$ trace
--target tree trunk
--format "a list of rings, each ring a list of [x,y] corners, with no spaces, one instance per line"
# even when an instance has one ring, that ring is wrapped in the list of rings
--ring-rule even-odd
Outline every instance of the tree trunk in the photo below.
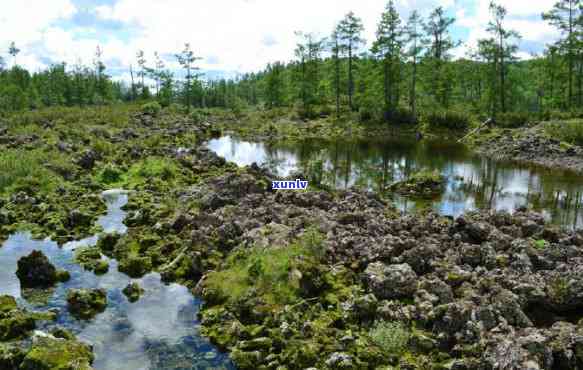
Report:
[[[136,98],[136,94],[134,81],[133,68],[131,64],[130,65],[131,86],[131,90],[132,100],[133,102]]]
[[[350,42],[349,47],[349,72],[348,70],[349,76],[348,88],[349,102],[349,106],[352,112],[353,110],[354,112],[353,101],[353,93],[354,89],[353,74],[352,67],[353,69],[352,60],[352,45]]]
[[[339,118],[340,112],[340,63],[339,56],[338,43],[336,43],[335,60],[335,79],[336,101],[336,117]]]

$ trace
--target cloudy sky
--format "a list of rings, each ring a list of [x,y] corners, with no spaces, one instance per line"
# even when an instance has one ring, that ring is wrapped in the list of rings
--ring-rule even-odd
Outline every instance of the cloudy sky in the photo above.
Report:
[[[271,61],[292,59],[295,40],[294,31],[312,32],[325,36],[329,34],[338,20],[351,10],[364,20],[366,41],[373,40],[377,22],[386,4],[386,0],[3,0],[0,15],[0,53],[10,65],[14,62],[8,54],[8,44],[13,40],[21,50],[16,62],[32,70],[41,69],[54,62],[63,61],[73,65],[78,61],[88,64],[92,61],[97,45],[101,46],[109,73],[118,78],[125,78],[129,64],[135,64],[135,51],[143,49],[150,62],[154,51],[158,51],[165,59],[169,68],[177,68],[174,54],[182,49],[185,42],[190,42],[196,54],[202,57],[200,64],[202,70],[228,74],[258,70]],[[405,19],[413,8],[425,15],[434,7],[441,4],[457,20],[452,30],[455,38],[465,43],[455,54],[463,55],[466,48],[485,36],[485,28],[488,21],[488,0],[395,0],[401,15]],[[521,33],[520,52],[523,57],[542,51],[545,45],[556,39],[558,35],[554,29],[541,20],[541,13],[550,9],[556,0],[498,0],[508,8],[508,25]]]

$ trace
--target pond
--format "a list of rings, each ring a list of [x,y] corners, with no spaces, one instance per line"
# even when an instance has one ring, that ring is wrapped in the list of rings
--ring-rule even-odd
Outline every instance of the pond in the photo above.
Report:
[[[136,280],[146,291],[138,302],[131,304],[121,291],[132,279],[119,272],[115,260],[109,260],[110,268],[107,274],[99,276],[84,270],[73,261],[73,250],[77,247],[96,244],[97,236],[59,246],[50,240],[32,240],[29,233],[16,233],[4,242],[0,251],[0,294],[8,294],[16,297],[20,304],[29,309],[39,311],[56,310],[58,314],[57,323],[46,323],[40,330],[47,330],[55,324],[70,330],[81,340],[93,345],[95,357],[94,368],[98,370],[177,369],[235,369],[227,355],[221,353],[206,340],[199,335],[197,315],[201,301],[194,297],[187,288],[176,284],[163,284],[159,274],[153,273]],[[20,283],[15,274],[18,260],[34,250],[41,250],[56,267],[70,271],[71,280],[51,290],[21,291]],[[108,294],[108,308],[91,321],[80,321],[71,316],[66,307],[67,290],[72,288],[105,288]],[[120,208],[127,203],[127,194],[122,191],[109,191],[103,194],[109,208],[107,214],[98,220],[105,232],[125,233],[126,229],[122,222],[126,213]]]
[[[409,138],[394,138],[351,140],[307,140],[296,142],[248,142],[229,135],[208,141],[208,147],[222,157],[241,166],[249,165],[254,162],[267,166],[280,176],[287,176],[296,171],[306,174],[316,168],[320,169],[322,183],[337,189],[357,187],[389,195],[400,210],[411,211],[429,207],[445,215],[457,216],[469,210],[490,209],[514,211],[518,207],[527,206],[543,213],[549,221],[570,228],[583,228],[582,198],[583,194],[583,177],[569,172],[544,169],[510,162],[497,161],[477,155],[461,144],[432,140],[417,141]],[[447,178],[446,190],[443,195],[431,200],[406,198],[386,192],[390,184],[402,180],[422,169],[437,170]]]

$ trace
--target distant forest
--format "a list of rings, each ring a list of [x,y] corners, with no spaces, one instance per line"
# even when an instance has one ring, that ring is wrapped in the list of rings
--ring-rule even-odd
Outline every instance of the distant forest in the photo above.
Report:
[[[308,33],[298,32],[294,61],[270,63],[262,72],[244,74],[240,78],[208,80],[203,78],[197,67],[198,58],[189,44],[175,56],[184,69],[184,78],[176,78],[156,52],[154,60],[146,60],[143,50],[137,53],[135,66],[130,67],[131,83],[113,82],[102,60],[103,52],[98,46],[91,66],[55,64],[43,71],[31,73],[18,65],[19,48],[12,42],[5,56],[0,58],[0,113],[54,106],[84,106],[120,102],[157,100],[163,107],[176,103],[198,108],[218,107],[240,109],[251,105],[269,108],[292,107],[304,118],[356,112],[361,120],[415,121],[418,116],[439,110],[464,112],[491,117],[506,114],[548,114],[552,112],[567,112],[580,115],[583,104],[583,0],[560,0],[541,17],[560,31],[561,37],[541,54],[526,60],[518,60],[517,53],[521,35],[506,26],[507,10],[493,1],[490,5],[491,19],[487,28],[490,37],[478,41],[477,48],[468,50],[463,58],[453,58],[452,51],[462,43],[452,38],[450,31],[455,21],[439,6],[423,19],[416,10],[406,19],[401,19],[394,2],[390,0],[381,15],[371,49],[365,49],[362,20],[352,12],[340,20],[330,36],[324,38]]]

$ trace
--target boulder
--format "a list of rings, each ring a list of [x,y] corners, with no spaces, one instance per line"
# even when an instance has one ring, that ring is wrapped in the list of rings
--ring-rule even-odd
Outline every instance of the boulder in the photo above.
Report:
[[[91,365],[94,359],[92,349],[89,345],[73,340],[69,340],[57,338],[48,335],[35,337],[33,343],[32,348],[27,354],[20,367],[21,370],[92,370]]]
[[[412,298],[417,286],[417,276],[409,264],[404,264],[386,265],[380,262],[376,262],[368,265],[364,273],[364,278],[368,287],[375,296],[379,299]]]
[[[35,250],[29,255],[21,258],[18,262],[18,267],[16,273],[23,288],[41,288],[54,286],[59,281],[64,281],[68,280],[68,274],[58,271],[50,262],[46,256],[40,251]]]

